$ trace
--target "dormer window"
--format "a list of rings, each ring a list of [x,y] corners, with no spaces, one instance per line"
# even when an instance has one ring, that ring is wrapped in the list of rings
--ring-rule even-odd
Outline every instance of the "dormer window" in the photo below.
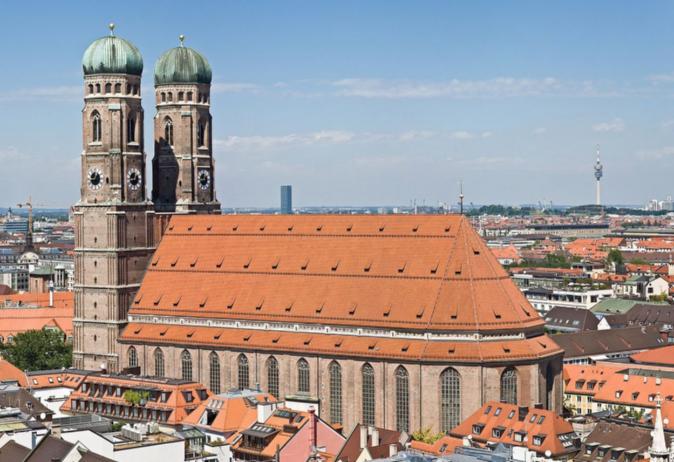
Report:
[[[484,428],[484,424],[474,424],[472,428],[473,433],[477,435],[479,435],[482,431]]]
[[[540,446],[542,445],[545,438],[545,436],[541,435],[535,435],[533,438],[533,444],[536,446]]]

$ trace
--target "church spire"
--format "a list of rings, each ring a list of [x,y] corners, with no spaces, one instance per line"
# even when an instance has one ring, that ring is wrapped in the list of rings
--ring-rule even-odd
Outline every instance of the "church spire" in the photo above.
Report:
[[[661,404],[662,400],[659,394],[656,397],[656,413],[654,423],[654,429],[652,433],[652,442],[648,451],[652,462],[666,462],[671,460],[670,450],[667,445],[666,442],[661,411]]]

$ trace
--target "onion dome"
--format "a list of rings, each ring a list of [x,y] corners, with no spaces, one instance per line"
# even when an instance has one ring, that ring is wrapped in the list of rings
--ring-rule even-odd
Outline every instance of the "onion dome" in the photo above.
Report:
[[[141,75],[143,68],[143,61],[140,51],[130,42],[114,35],[115,24],[109,24],[110,35],[96,40],[87,48],[83,56],[82,63],[84,75],[103,74],[122,74]]]
[[[212,79],[212,72],[209,64],[205,57],[194,49],[184,46],[183,42],[185,37],[181,34],[180,38],[180,46],[166,51],[157,61],[155,65],[155,85],[183,83],[210,84]]]

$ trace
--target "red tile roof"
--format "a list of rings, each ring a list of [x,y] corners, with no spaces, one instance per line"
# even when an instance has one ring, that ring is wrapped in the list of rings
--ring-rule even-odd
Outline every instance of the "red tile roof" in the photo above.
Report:
[[[664,346],[664,347],[647,350],[631,355],[630,359],[636,363],[655,365],[674,367],[674,345]]]
[[[49,293],[28,293],[0,296],[0,334],[6,342],[8,337],[30,330],[37,330],[47,327],[57,328],[62,331],[68,336],[72,336],[73,332],[72,320],[74,313],[74,301],[72,292],[55,292],[54,297],[54,306],[49,308]]]
[[[6,360],[0,358],[0,382],[16,381],[20,386],[25,387],[27,382],[25,373]]]

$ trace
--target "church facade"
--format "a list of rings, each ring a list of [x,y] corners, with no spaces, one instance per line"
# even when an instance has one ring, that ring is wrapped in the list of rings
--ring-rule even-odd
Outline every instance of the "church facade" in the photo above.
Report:
[[[155,65],[155,115],[152,201],[146,197],[140,81],[143,59],[132,44],[113,35],[94,41],[85,54],[84,151],[82,155],[82,195],[77,207],[77,272],[74,358],[77,367],[115,371],[138,366],[142,374],[201,381],[216,393],[233,388],[260,388],[281,399],[318,407],[321,417],[348,432],[358,423],[411,432],[424,427],[446,432],[490,400],[561,409],[561,350],[544,332],[544,323],[462,215],[412,216],[220,215],[214,187],[210,105],[211,70],[204,57],[182,45],[165,53]]]

